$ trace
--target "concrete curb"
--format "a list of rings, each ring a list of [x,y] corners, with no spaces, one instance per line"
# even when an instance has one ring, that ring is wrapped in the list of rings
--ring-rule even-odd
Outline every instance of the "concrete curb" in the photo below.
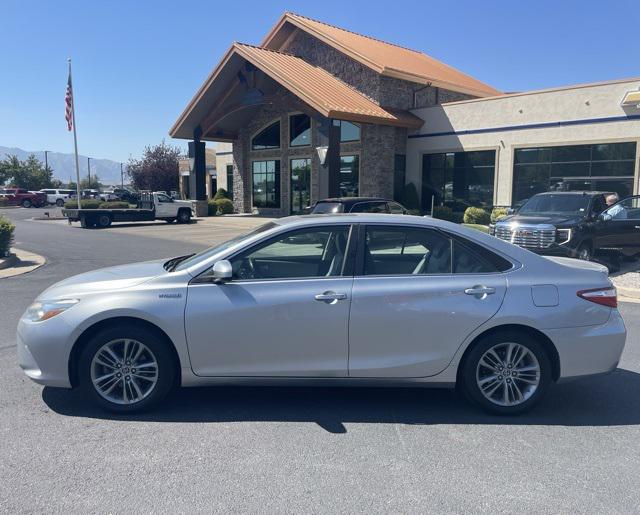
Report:
[[[14,266],[18,261],[18,257],[14,254],[10,254],[9,256],[0,259],[0,270],[1,270]]]
[[[16,258],[14,265],[8,268],[0,269],[0,279],[21,275],[32,271],[40,267],[46,263],[46,259],[40,255],[19,249],[14,248],[13,251]]]

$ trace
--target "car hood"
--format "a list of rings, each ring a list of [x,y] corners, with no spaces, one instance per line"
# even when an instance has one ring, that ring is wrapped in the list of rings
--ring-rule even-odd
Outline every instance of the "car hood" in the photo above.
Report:
[[[574,215],[563,215],[541,216],[521,215],[515,214],[502,218],[497,224],[513,224],[511,223],[532,225],[541,224],[550,224],[556,226],[568,224],[569,225],[579,223],[582,219],[581,217]]]
[[[118,290],[135,286],[150,280],[166,272],[163,266],[167,259],[158,260],[110,267],[97,270],[73,276],[55,284],[42,293],[38,298],[49,300],[97,292]]]
[[[585,270],[597,271],[602,273],[608,276],[608,270],[606,266],[593,262],[570,258],[557,256],[541,256],[549,260],[568,267],[580,269]]]

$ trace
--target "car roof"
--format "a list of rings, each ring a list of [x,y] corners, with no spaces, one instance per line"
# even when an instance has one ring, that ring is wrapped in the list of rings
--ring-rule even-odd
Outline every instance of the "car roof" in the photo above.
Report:
[[[594,191],[587,190],[583,191],[554,191],[542,192],[533,196],[561,195],[582,195],[587,196],[608,195],[615,194],[614,192],[600,191]]]

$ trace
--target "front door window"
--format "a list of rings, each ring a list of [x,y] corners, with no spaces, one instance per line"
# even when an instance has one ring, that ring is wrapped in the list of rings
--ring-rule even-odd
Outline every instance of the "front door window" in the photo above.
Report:
[[[310,205],[310,187],[311,165],[311,159],[305,158],[303,159],[295,159],[291,160],[291,214],[299,214]]]

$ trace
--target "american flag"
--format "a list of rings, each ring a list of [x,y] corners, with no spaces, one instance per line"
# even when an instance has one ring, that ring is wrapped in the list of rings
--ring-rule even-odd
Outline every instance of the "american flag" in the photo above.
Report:
[[[71,75],[69,74],[67,87],[66,89],[65,102],[66,106],[65,113],[65,118],[67,122],[68,127],[68,131],[71,131],[73,127],[73,99],[72,88]]]

